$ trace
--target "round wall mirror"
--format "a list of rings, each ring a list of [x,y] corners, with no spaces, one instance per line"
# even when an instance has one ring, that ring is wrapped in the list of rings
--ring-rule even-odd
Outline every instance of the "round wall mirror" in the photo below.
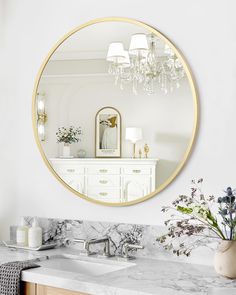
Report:
[[[134,204],[145,200],[155,195],[169,185],[183,167],[190,153],[194,141],[197,125],[197,95],[193,79],[188,66],[182,55],[166,37],[154,28],[135,20],[119,18],[105,18],[92,21],[81,26],[68,33],[50,52],[42,66],[36,81],[33,99],[33,123],[36,140],[45,163],[60,182],[77,195],[87,200],[106,205],[121,206]]]

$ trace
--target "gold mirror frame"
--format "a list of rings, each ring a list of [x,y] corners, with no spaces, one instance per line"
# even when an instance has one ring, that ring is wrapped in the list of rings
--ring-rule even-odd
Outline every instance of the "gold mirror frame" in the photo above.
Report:
[[[100,18],[92,20],[75,28],[68,33],[59,40],[56,44],[50,51],[40,68],[38,73],[36,79],[33,92],[32,109],[32,116],[34,136],[41,155],[46,165],[51,172],[56,178],[61,183],[68,189],[75,194],[83,199],[97,204],[117,207],[133,205],[147,200],[156,195],[169,185],[177,176],[180,172],[188,159],[192,150],[195,140],[197,132],[198,126],[199,113],[198,110],[199,106],[197,89],[193,75],[188,64],[182,54],[172,42],[163,34],[159,31],[152,27],[140,21],[128,18],[116,17],[108,17],[104,18]],[[114,203],[104,202],[92,199],[88,196],[82,194],[75,190],[66,183],[55,171],[52,167],[47,158],[40,143],[37,128],[37,119],[36,104],[38,87],[43,71],[52,55],[62,43],[70,37],[70,36],[86,27],[102,22],[124,22],[140,26],[148,30],[166,42],[172,49],[181,61],[185,70],[190,86],[193,98],[194,108],[194,124],[192,133],[190,141],[187,149],[182,160],[178,165],[173,174],[157,189],[151,193],[140,199],[128,202],[120,203]]]

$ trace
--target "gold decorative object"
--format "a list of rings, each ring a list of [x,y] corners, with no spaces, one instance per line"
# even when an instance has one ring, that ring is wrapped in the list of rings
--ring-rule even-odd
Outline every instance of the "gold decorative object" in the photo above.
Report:
[[[149,147],[146,143],[144,146],[144,150],[145,158],[148,158],[148,154],[150,149],[149,148]]]

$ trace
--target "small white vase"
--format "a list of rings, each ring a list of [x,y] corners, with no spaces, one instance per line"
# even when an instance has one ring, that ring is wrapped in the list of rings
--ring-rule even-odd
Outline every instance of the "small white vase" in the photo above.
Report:
[[[215,271],[219,274],[223,276],[228,278],[235,279],[236,277],[236,241],[226,240],[222,240],[219,245],[217,250],[216,251],[214,259],[214,263]]]
[[[70,144],[64,143],[63,148],[63,157],[67,158],[65,157],[71,157],[71,153]]]

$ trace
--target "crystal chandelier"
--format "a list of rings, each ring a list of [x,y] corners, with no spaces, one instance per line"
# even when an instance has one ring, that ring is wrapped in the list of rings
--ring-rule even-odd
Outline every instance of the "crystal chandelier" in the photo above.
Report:
[[[175,89],[180,87],[180,80],[184,78],[185,72],[182,64],[176,55],[166,43],[161,53],[158,50],[158,42],[162,42],[152,34],[148,35],[140,33],[132,35],[130,43],[129,50],[125,50],[123,44],[120,42],[114,42],[109,45],[106,59],[109,63],[109,68],[108,73],[115,77],[115,85],[119,84],[121,89],[123,89],[125,83],[132,83],[132,89],[134,94],[137,94],[140,89],[142,89],[148,94],[153,94],[158,87],[166,94],[173,91]]]

